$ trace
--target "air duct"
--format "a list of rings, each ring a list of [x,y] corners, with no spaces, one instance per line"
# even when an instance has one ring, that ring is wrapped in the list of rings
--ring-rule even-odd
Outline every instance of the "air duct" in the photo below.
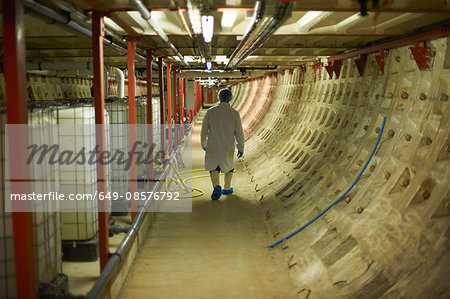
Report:
[[[62,14],[33,0],[24,0],[24,4],[28,11],[32,13],[41,18],[52,21],[56,24],[69,31],[81,37],[88,38],[92,38],[92,31],[89,29],[75,22],[70,18],[70,14]],[[116,41],[111,38],[106,38],[106,36],[103,40],[104,45],[109,47],[115,51],[121,54],[125,55],[127,52],[127,47]],[[142,54],[136,53],[135,55],[136,59],[145,61],[147,59]]]
[[[27,63],[26,66],[28,71],[37,70],[57,70],[55,71],[62,70],[92,70],[93,65],[89,62],[40,62],[38,63]]]
[[[111,67],[111,70],[113,74],[114,74],[117,80],[118,84],[117,93],[117,97],[120,98],[124,98],[124,89],[125,77],[123,71],[116,67]]]
[[[232,54],[226,66],[226,69],[233,69],[239,66],[242,61],[260,47],[262,46],[265,41],[273,35],[273,33],[292,15],[293,2],[280,2],[273,0],[265,1],[267,0],[258,0],[256,3],[252,22],[239,45]],[[269,6],[266,2],[270,2]]]
[[[130,4],[137,10],[141,13],[141,17],[147,22],[158,35],[175,53],[175,55],[179,57],[181,62],[188,67],[188,63],[184,60],[184,57],[175,46],[169,39],[168,37],[162,29],[151,17],[151,16],[150,12],[142,2],[143,1],[137,0],[130,0]]]

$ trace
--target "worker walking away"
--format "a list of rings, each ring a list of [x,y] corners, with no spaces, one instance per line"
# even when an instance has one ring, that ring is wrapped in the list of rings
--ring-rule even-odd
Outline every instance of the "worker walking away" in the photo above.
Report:
[[[234,171],[233,162],[236,142],[238,151],[237,157],[241,159],[244,149],[244,141],[243,130],[239,113],[233,108],[229,104],[233,97],[232,92],[228,89],[221,89],[218,94],[219,104],[210,108],[207,112],[203,120],[201,135],[201,142],[202,148],[206,151],[205,160],[205,169],[210,171],[210,175],[212,183],[214,189],[211,196],[213,200],[219,199],[222,194],[230,194],[234,192],[231,186],[231,182]],[[225,173],[225,183],[222,191],[219,179],[219,172]]]

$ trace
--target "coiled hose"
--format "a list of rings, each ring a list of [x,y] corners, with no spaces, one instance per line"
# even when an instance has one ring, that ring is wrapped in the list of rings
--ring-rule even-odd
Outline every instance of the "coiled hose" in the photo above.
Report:
[[[200,169],[188,170],[180,172],[178,172],[178,171],[174,164],[171,162],[172,164],[170,169],[169,172],[172,171],[176,174],[177,178],[177,180],[172,179],[168,178],[164,180],[164,187],[166,192],[168,192],[168,182],[174,182],[181,183],[187,192],[191,192],[185,183],[186,182],[195,179],[207,177],[211,177],[210,176],[209,174],[194,176],[183,179],[181,176],[181,174],[206,171],[205,169]],[[193,198],[202,196],[205,192],[201,189],[196,187],[192,187],[192,192],[197,191],[198,193],[196,194],[180,196],[177,198]],[[223,173],[219,174],[223,176]]]

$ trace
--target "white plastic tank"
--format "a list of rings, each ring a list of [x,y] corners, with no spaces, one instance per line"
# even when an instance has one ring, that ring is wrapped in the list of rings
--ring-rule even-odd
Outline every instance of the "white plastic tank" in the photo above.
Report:
[[[136,141],[142,142],[136,149],[145,153],[149,150],[150,145],[148,141],[148,137],[147,114],[147,100],[144,98],[137,99],[135,104],[136,108]],[[137,175],[142,176],[148,173],[148,166],[142,163],[137,165]],[[145,149],[143,144],[149,144]]]
[[[69,150],[80,149],[84,146],[88,149],[93,148],[96,142],[95,129],[95,108],[91,105],[78,105],[74,106],[59,106],[54,112],[58,125],[72,125],[77,124],[77,132],[70,130],[64,131],[64,126],[59,126],[59,137],[60,151]],[[89,200],[82,200],[80,201],[74,201],[69,203],[71,209],[73,208],[77,212],[63,212],[61,216],[62,220],[62,240],[74,240],[79,241],[92,239],[97,235],[98,227],[97,202]],[[95,194],[97,187],[97,183],[96,164],[85,163],[81,165],[73,164],[60,166],[60,176],[61,178],[60,191],[66,194]],[[106,144],[109,145],[108,130],[108,126],[106,126]],[[105,122],[108,123],[108,114],[105,110]]]
[[[128,118],[128,104],[127,100],[115,98],[111,98],[105,103],[105,107],[109,115],[109,132],[110,148],[113,152],[117,150],[128,152],[129,144]],[[124,196],[125,196],[125,192],[129,191],[129,171],[125,171],[122,165],[114,163],[110,165],[110,168],[108,178],[110,185],[110,192],[117,192]],[[116,204],[120,205],[122,204],[118,201],[114,203],[113,209],[116,210]],[[117,208],[121,210],[125,208],[121,206]],[[122,216],[125,213],[121,213]],[[112,214],[115,215],[119,215],[119,214]]]
[[[43,211],[33,213],[35,247],[35,254],[36,258],[38,279],[40,283],[49,283],[53,281],[62,270],[61,231],[61,223],[60,214],[58,211],[59,202],[48,202],[46,203],[41,203]],[[7,173],[5,162],[5,131],[6,117],[5,111],[3,108],[0,112],[0,158],[1,162],[0,197],[0,298],[16,298],[16,290],[14,254],[14,242],[12,218],[12,213],[5,212],[5,173]],[[47,179],[45,183],[40,181],[31,183],[31,187],[32,191],[42,193],[52,191],[57,191],[59,187],[57,181],[58,165],[46,166],[47,167],[31,168],[32,176],[35,180]],[[56,123],[50,109],[35,109],[29,113],[29,124],[46,124],[50,125]],[[45,134],[31,135],[32,140],[38,140],[47,143],[54,143],[57,136],[49,131]]]

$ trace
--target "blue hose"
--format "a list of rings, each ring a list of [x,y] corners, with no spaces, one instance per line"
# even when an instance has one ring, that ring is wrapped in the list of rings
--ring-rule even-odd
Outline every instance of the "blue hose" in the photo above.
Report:
[[[347,190],[347,191],[331,204],[312,219],[295,231],[283,238],[271,244],[266,246],[266,248],[272,248],[284,241],[290,238],[301,231],[307,227],[323,215],[335,205],[349,193],[356,184],[364,172],[371,160],[379,144],[384,128],[386,120],[386,117],[384,117],[380,131],[375,145],[370,156],[369,157],[366,163],[357,177],[350,187]]]

